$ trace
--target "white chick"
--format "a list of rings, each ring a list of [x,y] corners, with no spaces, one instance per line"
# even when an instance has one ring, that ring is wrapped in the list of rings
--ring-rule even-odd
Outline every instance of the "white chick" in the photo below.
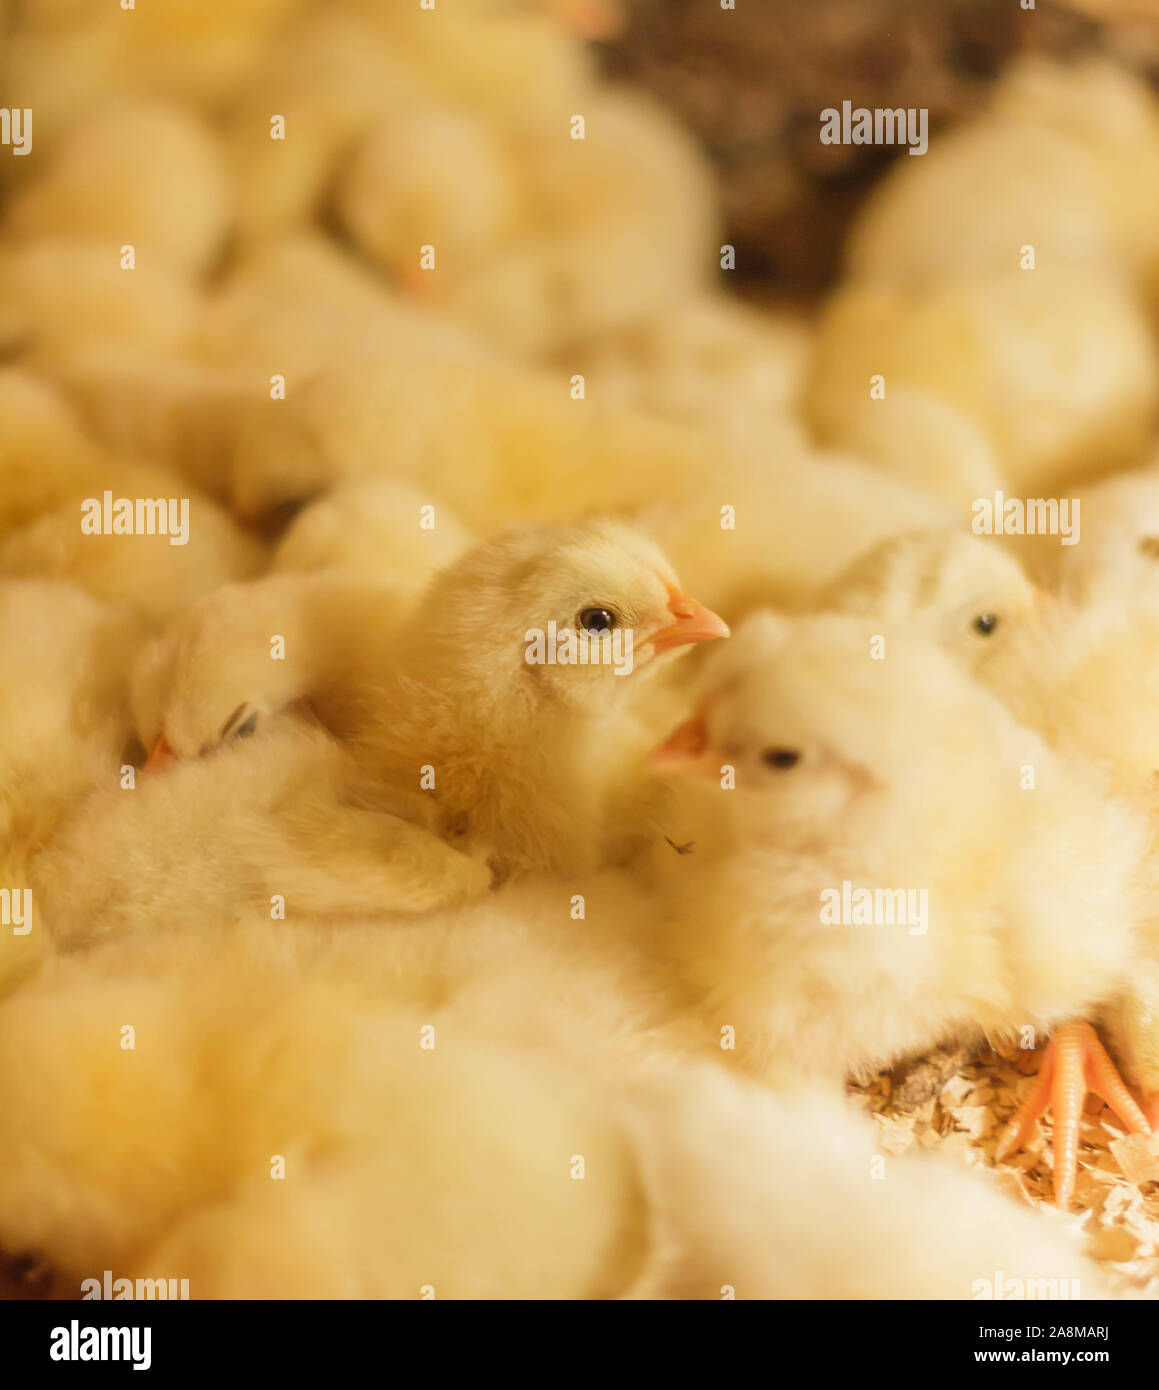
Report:
[[[415,489],[388,479],[374,479],[337,487],[299,513],[279,541],[272,562],[273,572],[311,573],[333,567],[388,587],[395,592],[418,595],[435,572],[453,562],[475,542],[468,530],[448,506],[431,504],[428,497]]]
[[[7,733],[0,769],[0,883],[20,903],[29,892],[30,917],[18,911],[0,929],[0,989],[38,967],[49,946],[41,899],[33,884],[34,865],[70,810],[92,787],[115,785],[127,757],[136,753],[128,702],[127,674],[142,634],[134,619],[61,582],[0,581],[0,647],[9,655],[0,674],[0,718]]]
[[[1146,824],[1089,769],[1064,763],[935,647],[883,627],[839,616],[787,622],[764,615],[751,619],[708,672],[701,709],[654,756],[654,765],[686,768],[695,798],[693,849],[667,877],[673,905],[669,950],[678,969],[700,989],[706,1042],[735,1029],[735,1057],[741,1068],[775,1084],[804,1075],[841,1081],[952,1037],[1043,1032],[1111,1000],[1127,978],[1140,912],[1139,877],[1148,841]],[[1073,1179],[1062,1131],[1079,1113],[1067,1104],[1067,1067],[1052,1093],[1060,1116],[1056,1148],[1056,1198],[1065,1206]],[[1091,1081],[1130,1126],[1146,1133],[1146,1123],[1126,1091],[1097,1073]],[[1079,1041],[1063,1029],[1047,1056],[1075,1055]]]
[[[223,247],[229,219],[229,192],[224,164],[212,130],[189,109],[155,101],[125,100],[86,116],[54,142],[43,171],[20,186],[5,209],[4,230],[19,241],[30,242],[53,236],[82,238],[104,245],[114,265],[124,243],[132,244],[142,265],[162,265],[188,276],[202,276],[212,267]]]
[[[951,510],[935,499],[841,454],[787,449],[783,455],[744,457],[722,461],[698,489],[671,501],[654,501],[639,519],[705,601],[733,622],[754,608],[769,605],[788,610],[808,608],[854,558],[889,537],[922,528],[945,526],[954,520]]]
[[[844,413],[858,406],[884,378],[885,399],[895,387],[918,388],[941,397],[968,416],[994,444],[1009,492],[1037,495],[1079,473],[1104,474],[1138,459],[1153,429],[1159,400],[1159,359],[1141,308],[1118,280],[1099,271],[1046,267],[953,281],[920,290],[854,283],[839,291],[821,317],[806,408],[822,438],[841,435]]]

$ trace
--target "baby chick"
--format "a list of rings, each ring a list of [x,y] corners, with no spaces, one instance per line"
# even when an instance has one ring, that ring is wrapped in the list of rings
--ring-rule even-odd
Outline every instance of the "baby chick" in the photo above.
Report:
[[[305,574],[334,567],[390,588],[394,592],[418,595],[434,573],[459,557],[474,543],[469,531],[448,506],[431,504],[426,494],[388,479],[374,479],[337,487],[298,514],[279,542],[272,561],[272,571]]]
[[[1045,595],[1034,587],[1014,558],[998,544],[960,530],[933,530],[912,532],[889,539],[854,561],[821,598],[817,608],[882,620],[937,644],[975,671],[1037,618],[1047,601]]]
[[[610,789],[624,776],[637,726],[625,710],[638,674],[684,646],[728,635],[722,620],[682,593],[664,555],[645,537],[616,523],[595,523],[579,528],[522,528],[474,549],[436,575],[418,603],[335,571],[311,576],[280,575],[249,588],[224,589],[184,616],[142,662],[133,686],[141,738],[153,749],[150,766],[201,756],[242,727],[306,698],[328,727],[353,741],[371,803],[496,858],[507,870],[590,863],[600,859]],[[287,660],[270,660],[273,636],[284,637]]]
[[[775,1083],[806,1074],[840,1081],[951,1037],[1041,1032],[1110,1000],[1126,980],[1141,910],[1137,886],[1148,840],[1145,824],[1088,769],[1065,763],[935,647],[885,627],[835,615],[788,623],[763,614],[752,619],[712,665],[700,710],[652,758],[657,767],[682,767],[696,794],[695,851],[669,877],[674,906],[668,946],[677,968],[700,989],[706,1037],[735,1037],[735,1055],[742,1068]],[[1147,1128],[1130,1098],[1098,1077],[1093,1082],[1129,1125]],[[1056,1194],[1066,1203],[1066,1144],[1056,1145]]]
[[[884,1181],[873,1180],[871,1133],[834,1100],[818,1096],[774,1097],[710,1067],[653,1058],[647,1067],[594,1069],[570,1064],[550,1047],[497,1041],[452,1002],[419,1009],[376,1002],[348,976],[309,971],[265,938],[207,933],[122,943],[64,961],[0,1009],[0,1104],[8,1122],[0,1133],[0,1239],[8,1251],[34,1252],[54,1269],[63,1291],[98,1268],[126,1277],[188,1277],[191,1297],[465,1297],[910,1297],[968,1298],[998,1268],[1017,1278],[1077,1279],[1082,1296],[1097,1296],[1098,1281],[1064,1234],[986,1190],[976,1177],[915,1159],[890,1160]],[[532,994],[518,1008],[526,1020],[545,1010]],[[33,1035],[43,1043],[23,1058],[15,1040]],[[122,1042],[127,1024],[135,1032],[131,1066]],[[314,933],[315,960],[326,958],[327,942]],[[930,1229],[954,1230],[954,1239],[931,1241]]]
[[[832,299],[819,324],[806,405],[809,419],[823,438],[840,436],[844,414],[875,392],[914,387],[940,397],[971,419],[993,443],[1011,495],[1037,495],[1077,474],[1105,474],[1139,459],[1154,427],[1159,401],[1159,361],[1143,312],[1130,291],[1113,275],[1098,269],[1051,266],[1030,272],[1018,269],[915,288],[865,282],[848,284]]]
[[[565,384],[549,373],[493,364],[373,357],[356,364],[314,371],[284,402],[264,402],[243,419],[237,439],[233,491],[235,509],[245,516],[261,516],[314,496],[339,482],[386,476],[449,501],[482,535],[521,521],[569,521],[586,513],[630,513],[656,497],[694,495],[719,465],[719,453],[692,432],[641,413],[605,408],[598,403],[572,400]]]
[[[0,930],[0,989],[39,966],[49,946],[42,901],[33,881],[35,863],[70,812],[93,787],[115,785],[135,748],[128,702],[127,673],[143,635],[134,618],[64,583],[36,580],[0,582],[0,646],[8,655],[0,675],[0,717],[7,732],[0,772],[0,885],[31,910]]]
[[[127,99],[89,113],[55,141],[40,175],[21,185],[5,210],[4,230],[18,241],[32,242],[46,236],[70,236],[104,244],[114,265],[124,243],[132,243],[143,264],[162,264],[191,277],[207,273],[221,252],[227,230],[230,198],[224,163],[211,129],[188,109],[167,103]]]

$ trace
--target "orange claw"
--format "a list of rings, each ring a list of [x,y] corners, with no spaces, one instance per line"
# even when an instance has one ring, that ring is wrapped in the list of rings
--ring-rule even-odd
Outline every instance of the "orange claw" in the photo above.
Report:
[[[1054,1110],[1053,1147],[1053,1170],[1056,1206],[1066,1209],[1070,1204],[1076,1182],[1080,1124],[1085,1095],[1089,1091],[1101,1097],[1133,1134],[1151,1135],[1149,1122],[1127,1088],[1092,1026],[1084,1022],[1070,1022],[1059,1027],[1048,1045],[1037,1078],[1015,1115],[1001,1135],[994,1156],[999,1162],[1027,1142],[1036,1122],[1048,1107]]]

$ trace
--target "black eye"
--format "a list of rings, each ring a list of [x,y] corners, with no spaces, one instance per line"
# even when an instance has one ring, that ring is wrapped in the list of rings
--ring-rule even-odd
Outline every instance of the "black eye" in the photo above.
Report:
[[[764,750],[761,756],[764,763],[769,766],[778,770],[787,770],[793,768],[799,763],[801,755],[797,750],[777,747]]]
[[[237,739],[247,738],[251,736],[255,733],[258,720],[258,713],[255,711],[239,724],[232,734],[232,738]]]
[[[582,629],[591,632],[599,632],[611,630],[616,625],[616,616],[612,611],[605,608],[590,608],[582,611],[579,616],[579,624]]]
[[[973,628],[979,634],[987,637],[993,634],[999,624],[999,618],[993,614],[985,613],[976,617],[973,622]]]

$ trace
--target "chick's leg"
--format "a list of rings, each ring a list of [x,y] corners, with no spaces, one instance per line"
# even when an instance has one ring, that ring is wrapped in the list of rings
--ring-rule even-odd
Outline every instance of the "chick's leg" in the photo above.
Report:
[[[1077,1158],[1083,1102],[1088,1091],[1099,1096],[1132,1132],[1148,1136],[1151,1132],[1146,1117],[1131,1095],[1091,1024],[1079,1021],[1060,1025],[1049,1043],[1035,1083],[999,1139],[995,1157],[999,1162],[1025,1144],[1036,1122],[1049,1107],[1054,1112],[1053,1171],[1056,1204],[1064,1209],[1070,1205],[1077,1176]]]

